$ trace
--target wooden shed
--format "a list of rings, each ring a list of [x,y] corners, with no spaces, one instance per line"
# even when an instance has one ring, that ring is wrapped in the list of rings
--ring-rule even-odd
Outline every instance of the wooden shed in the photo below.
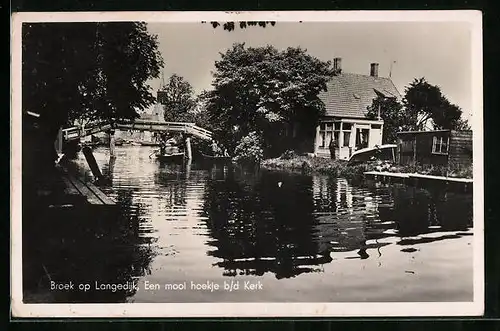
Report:
[[[397,160],[399,164],[404,165],[418,164],[423,165],[437,165],[448,166],[452,165],[463,166],[467,166],[471,165],[473,160],[472,147],[472,131],[436,130],[432,131],[413,131],[399,132],[397,146]]]

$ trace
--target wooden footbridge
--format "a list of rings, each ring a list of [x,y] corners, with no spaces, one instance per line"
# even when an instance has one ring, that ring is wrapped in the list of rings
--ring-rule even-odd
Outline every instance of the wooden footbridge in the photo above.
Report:
[[[94,123],[85,127],[80,127],[76,126],[68,128],[62,129],[56,142],[57,149],[61,151],[62,141],[75,141],[87,136],[112,129],[144,131],[159,132],[178,132],[187,134],[186,141],[187,157],[191,160],[191,153],[190,136],[196,137],[205,140],[212,141],[212,132],[197,126],[194,123],[155,121],[139,119],[134,121],[119,120],[112,126],[108,123]],[[80,180],[64,171],[62,178],[65,185],[65,192],[67,197],[76,196],[80,196],[92,206],[111,206],[116,205],[114,201],[110,199],[95,186],[91,183]],[[84,154],[95,177],[98,179],[102,177],[101,173],[93,156],[91,151],[84,148]]]
[[[154,121],[137,119],[133,121],[117,121],[114,126],[115,129],[126,130],[148,131],[155,132],[180,132],[205,140],[212,140],[212,132],[195,125],[195,123],[181,122],[176,122]],[[62,139],[65,141],[69,141],[79,139],[83,137],[91,135],[111,129],[113,127],[108,123],[96,123],[83,128],[77,126],[68,128],[62,130]]]

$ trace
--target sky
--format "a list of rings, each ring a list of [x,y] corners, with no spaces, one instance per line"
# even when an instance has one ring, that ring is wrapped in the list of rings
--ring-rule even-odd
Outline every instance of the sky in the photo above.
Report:
[[[159,47],[165,63],[164,72],[165,80],[174,73],[183,76],[193,87],[196,94],[211,87],[212,77],[211,72],[215,69],[214,64],[227,49],[237,42],[244,42],[248,46],[264,46],[270,44],[279,49],[298,46],[307,49],[308,53],[322,60],[332,60],[336,57],[342,58],[342,71],[369,75],[371,62],[379,63],[379,76],[388,77],[392,66],[391,80],[403,96],[405,87],[416,78],[425,77],[429,83],[440,87],[444,95],[453,103],[461,107],[465,116],[470,117],[473,111],[471,77],[472,70],[471,55],[471,33],[469,24],[460,22],[305,22],[301,23],[287,22],[277,22],[274,27],[251,27],[228,32],[219,27],[215,29],[209,24],[191,23],[148,23],[148,31],[158,36]],[[159,88],[161,80],[154,80],[149,83],[155,91]]]

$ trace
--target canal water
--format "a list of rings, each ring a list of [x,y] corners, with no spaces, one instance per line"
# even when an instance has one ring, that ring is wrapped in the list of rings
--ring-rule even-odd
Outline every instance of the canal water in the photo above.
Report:
[[[94,235],[99,239],[73,249],[70,258],[76,261],[79,255],[89,255],[84,266],[62,274],[87,281],[92,287],[91,291],[59,297],[59,301],[162,303],[167,302],[384,302],[473,301],[472,195],[372,182],[354,183],[342,178],[243,169],[194,162],[185,165],[162,164],[150,156],[155,149],[141,146],[116,147],[116,160],[110,160],[108,148],[98,148],[93,151],[101,169],[111,180],[101,188],[105,193],[117,201],[124,216],[120,222],[113,217],[97,220],[108,229]],[[84,176],[92,177],[82,154],[77,161]],[[137,288],[112,290],[112,284],[136,284]]]

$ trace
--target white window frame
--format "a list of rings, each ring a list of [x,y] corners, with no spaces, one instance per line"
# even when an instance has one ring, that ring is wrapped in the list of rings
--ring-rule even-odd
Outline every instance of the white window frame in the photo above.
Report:
[[[323,143],[323,147],[321,143],[317,146],[321,149],[325,149],[325,150],[329,149],[330,140],[331,140],[334,135],[336,131],[341,131],[335,129],[335,123],[339,123],[338,125],[340,125],[340,121],[325,121],[320,123],[320,127],[319,134],[322,135],[324,134]],[[327,134],[330,134],[329,139],[327,139]]]
[[[444,155],[448,155],[449,151],[449,137],[437,136],[433,136],[432,150],[432,154]],[[446,138],[446,149],[447,150],[443,151],[443,147],[445,140]],[[438,148],[437,148],[439,145],[439,151]]]

